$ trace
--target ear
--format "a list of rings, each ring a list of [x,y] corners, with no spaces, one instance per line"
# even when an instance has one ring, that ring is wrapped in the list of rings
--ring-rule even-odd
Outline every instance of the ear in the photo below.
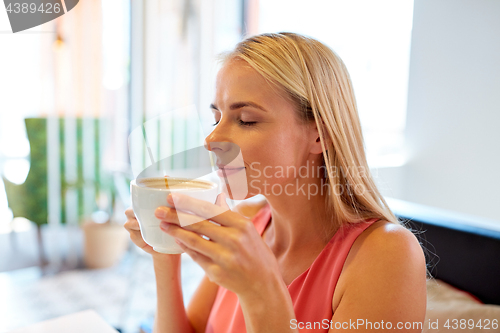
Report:
[[[313,154],[321,154],[322,152],[322,147],[318,129],[317,128],[315,123],[311,129],[309,139],[311,144],[310,149],[310,153]]]

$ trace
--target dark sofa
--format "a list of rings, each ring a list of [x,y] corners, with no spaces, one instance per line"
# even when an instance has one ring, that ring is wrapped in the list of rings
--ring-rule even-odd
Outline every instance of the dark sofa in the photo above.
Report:
[[[393,211],[407,227],[411,228],[419,240],[426,255],[428,269],[432,276],[470,293],[480,299],[483,303],[500,305],[500,223],[493,221],[461,214],[431,207],[399,200],[388,198],[388,203]]]

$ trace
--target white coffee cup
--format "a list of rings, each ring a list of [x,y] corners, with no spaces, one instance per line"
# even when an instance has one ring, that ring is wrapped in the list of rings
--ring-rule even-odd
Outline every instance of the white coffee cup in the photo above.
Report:
[[[215,203],[218,192],[218,187],[216,183],[211,182],[204,180],[167,177],[156,177],[152,178],[145,178],[132,181],[130,185],[131,189],[132,203],[132,207],[135,215],[139,223],[142,237],[147,244],[153,247],[156,252],[170,254],[178,254],[184,252],[175,241],[175,238],[162,231],[160,228],[161,221],[155,216],[155,210],[161,206],[171,207],[167,202],[167,197],[171,192],[182,193],[194,198],[210,202]]]

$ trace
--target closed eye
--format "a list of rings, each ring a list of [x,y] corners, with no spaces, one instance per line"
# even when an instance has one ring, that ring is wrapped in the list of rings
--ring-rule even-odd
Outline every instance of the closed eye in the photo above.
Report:
[[[253,126],[258,122],[245,122],[241,120],[239,120],[240,125],[245,126]]]
[[[239,124],[242,126],[253,126],[258,123],[256,122],[245,122],[241,120],[239,120]],[[215,126],[219,124],[219,121],[218,121],[211,125],[214,126]]]

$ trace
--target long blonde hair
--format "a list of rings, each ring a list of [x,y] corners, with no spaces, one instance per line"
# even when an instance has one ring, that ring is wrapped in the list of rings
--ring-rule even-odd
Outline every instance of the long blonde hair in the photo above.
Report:
[[[250,37],[237,44],[234,50],[224,55],[224,61],[236,58],[244,60],[268,80],[284,89],[291,101],[295,103],[299,118],[305,122],[315,121],[322,145],[324,164],[326,168],[326,182],[329,186],[329,191],[326,197],[327,214],[331,214],[338,225],[358,223],[367,219],[376,218],[399,224],[398,220],[391,211],[375,184],[367,164],[361,128],[351,81],[347,70],[341,59],[329,48],[315,39],[292,33],[271,33]]]

